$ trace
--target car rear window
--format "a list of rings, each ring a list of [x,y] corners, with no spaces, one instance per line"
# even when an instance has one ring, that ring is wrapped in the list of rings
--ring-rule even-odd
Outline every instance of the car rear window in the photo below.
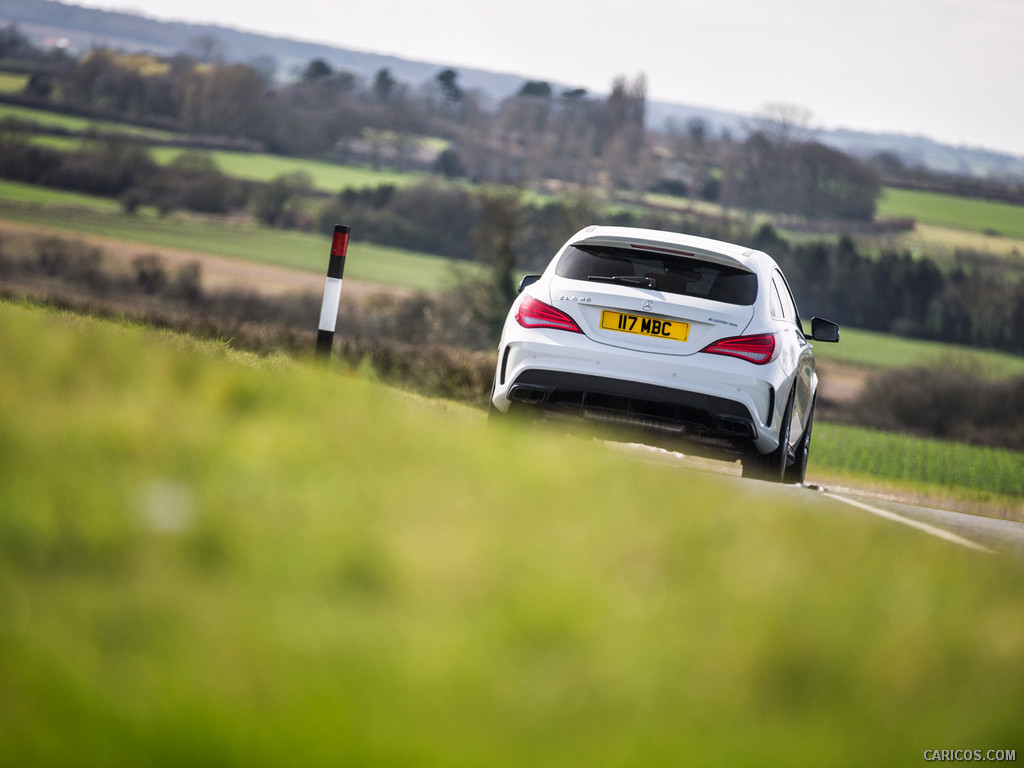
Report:
[[[655,253],[618,247],[577,245],[568,247],[556,267],[556,274],[565,278],[606,282],[620,282],[678,295],[693,296],[736,305],[753,305],[757,295],[757,279],[755,274],[741,269],[706,261],[692,257]]]

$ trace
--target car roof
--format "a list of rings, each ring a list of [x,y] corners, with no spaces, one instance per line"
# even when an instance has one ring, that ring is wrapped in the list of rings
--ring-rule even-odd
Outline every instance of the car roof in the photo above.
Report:
[[[774,260],[764,252],[728,242],[668,231],[641,228],[593,225],[580,230],[567,243],[571,245],[599,245],[643,249],[652,249],[681,255],[696,256],[706,260],[751,271],[758,271],[768,265],[775,266]]]

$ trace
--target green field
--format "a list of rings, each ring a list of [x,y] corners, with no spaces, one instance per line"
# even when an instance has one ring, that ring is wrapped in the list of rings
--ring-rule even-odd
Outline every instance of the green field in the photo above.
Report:
[[[812,492],[626,461],[600,444],[533,430],[495,430],[460,410],[416,401],[333,367],[248,356],[162,332],[0,302],[0,633],[0,764],[14,766],[204,765],[285,766],[560,766],[912,765],[936,747],[1024,750],[1024,598],[1019,561],[966,550],[849,509]]]
[[[840,344],[816,344],[814,348],[816,359],[826,366],[830,363],[885,369],[916,367],[940,367],[959,366],[993,378],[1024,375],[1024,356],[994,351],[902,337],[842,327]]]
[[[29,75],[6,72],[0,72],[0,92],[5,93],[15,93],[23,90],[29,79]]]
[[[66,136],[39,134],[33,134],[29,140],[32,145],[43,147],[57,151],[71,153],[96,144],[96,139]]]
[[[147,137],[158,141],[171,140],[175,134],[168,131],[136,126],[127,123],[97,120],[69,115],[58,112],[0,103],[0,121],[11,119],[43,126],[59,128],[70,131],[82,132],[91,130],[112,133]]]
[[[1020,510],[1015,518],[1024,518],[1024,453],[854,427],[824,423],[815,425],[812,463],[815,470],[839,470],[863,477],[904,482],[914,487],[930,486],[934,493],[939,494],[944,490],[961,489],[999,497],[1015,498]]]
[[[378,170],[362,166],[347,166],[320,161],[263,154],[227,151],[185,150],[179,147],[153,147],[150,152],[158,163],[168,164],[186,151],[198,151],[211,157],[222,172],[235,178],[249,181],[268,182],[282,175],[301,172],[309,175],[316,191],[334,194],[346,188],[361,188],[391,185],[398,187],[420,183],[429,177],[425,174],[417,172]],[[94,140],[55,136],[36,136],[31,140],[35,144],[66,152],[73,151]]]
[[[46,206],[14,202],[0,198],[0,218],[47,228],[60,236],[91,235],[113,238],[145,245],[248,260],[324,274],[330,251],[330,236],[262,227],[250,222],[237,222],[188,216],[159,217],[152,213],[130,216],[97,207],[54,208],[64,193],[41,193],[53,204]],[[354,240],[349,249],[345,277],[364,281],[430,291],[445,290],[457,282],[457,273],[481,274],[483,266]],[[17,195],[25,190],[15,189]]]
[[[1024,239],[1024,206],[992,201],[980,200],[928,192],[891,188],[886,188],[878,204],[878,214],[887,217],[910,217],[922,222],[958,229],[996,233],[1003,236],[1020,240]]]
[[[54,213],[54,209],[73,208],[116,214],[122,210],[122,206],[112,198],[83,194],[0,179],[0,207],[5,200],[37,207],[35,215],[59,221],[60,216]]]
[[[207,152],[215,161],[220,170],[230,176],[246,180],[266,182],[284,174],[299,172],[308,173],[316,190],[335,194],[345,188],[373,187],[386,184],[401,186],[422,182],[428,176],[422,173],[376,170],[365,167],[339,165],[334,163],[264,154],[229,151]],[[180,148],[167,147],[156,147],[151,152],[158,163],[168,163],[183,152]]]
[[[309,175],[316,191],[333,194],[347,188],[361,188],[391,185],[398,187],[424,182],[429,176],[421,172],[378,170],[363,166],[347,166],[329,162],[265,154],[220,150],[185,150],[180,147],[156,146],[150,150],[155,161],[167,165],[186,151],[198,151],[211,157],[222,172],[235,178],[249,181],[268,182],[282,175],[301,172]],[[32,143],[65,152],[75,151],[95,139],[40,135],[32,137]]]

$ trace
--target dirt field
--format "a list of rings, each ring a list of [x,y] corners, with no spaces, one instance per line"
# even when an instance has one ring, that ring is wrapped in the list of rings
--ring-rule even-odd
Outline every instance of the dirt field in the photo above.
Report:
[[[313,273],[178,249],[164,248],[121,240],[92,236],[82,236],[77,239],[82,243],[100,248],[104,255],[104,262],[110,267],[128,269],[133,259],[141,255],[158,255],[172,272],[186,263],[196,262],[200,263],[203,288],[210,292],[231,289],[249,290],[271,295],[295,292],[322,293],[326,275],[320,276]],[[20,243],[50,236],[66,239],[70,236],[66,230],[44,228],[7,221],[0,221],[0,236],[15,248]],[[346,297],[361,297],[376,294],[407,295],[413,292],[408,289],[344,279],[344,292]]]

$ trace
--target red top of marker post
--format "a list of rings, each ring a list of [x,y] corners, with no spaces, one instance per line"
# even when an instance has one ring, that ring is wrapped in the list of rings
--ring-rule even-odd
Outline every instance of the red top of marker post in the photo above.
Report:
[[[335,225],[330,255],[344,258],[346,254],[350,230],[350,227],[341,225]]]
[[[342,279],[349,236],[350,227],[341,225],[335,225],[328,268],[328,278],[338,279]]]

